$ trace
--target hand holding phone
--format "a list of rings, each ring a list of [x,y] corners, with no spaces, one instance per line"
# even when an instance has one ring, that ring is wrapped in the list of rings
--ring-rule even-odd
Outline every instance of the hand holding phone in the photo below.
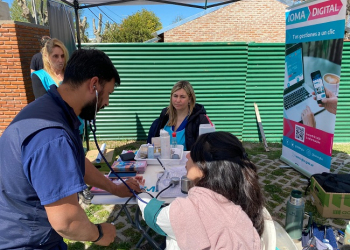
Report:
[[[318,70],[311,73],[311,77],[313,85],[316,98],[316,100],[318,104],[322,104],[322,99],[326,98],[326,95],[324,86],[322,78],[322,76],[319,70]]]

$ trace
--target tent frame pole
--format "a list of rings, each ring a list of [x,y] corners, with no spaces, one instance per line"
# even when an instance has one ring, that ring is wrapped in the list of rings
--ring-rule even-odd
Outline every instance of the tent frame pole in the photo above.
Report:
[[[79,9],[82,7],[79,7],[79,2],[76,0],[74,0],[74,7],[76,23],[76,34],[78,46],[78,50],[82,49],[81,48],[81,44],[80,31],[79,24],[80,20],[79,15]],[[86,145],[86,150],[89,151],[89,137],[88,128],[88,124],[87,120],[84,120],[84,125],[85,129],[84,129]]]

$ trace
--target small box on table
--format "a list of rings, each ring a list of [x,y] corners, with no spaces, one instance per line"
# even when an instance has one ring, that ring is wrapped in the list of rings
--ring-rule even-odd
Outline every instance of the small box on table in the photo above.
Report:
[[[112,166],[112,169],[116,172],[132,172],[136,171],[138,174],[142,174],[145,172],[147,165],[147,161],[143,160],[139,161],[115,161]]]

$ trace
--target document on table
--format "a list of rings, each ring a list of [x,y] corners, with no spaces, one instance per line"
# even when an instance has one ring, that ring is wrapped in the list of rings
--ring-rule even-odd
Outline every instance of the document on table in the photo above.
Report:
[[[170,185],[171,178],[174,177],[178,177],[180,180],[179,184],[174,187],[171,187],[166,190],[160,194],[161,199],[162,198],[170,198],[181,197],[185,197],[188,195],[181,192],[181,177],[187,174],[186,168],[183,166],[179,167],[174,167],[168,168],[164,174],[163,176],[163,173],[159,173],[157,177],[160,178],[158,188],[159,192]]]

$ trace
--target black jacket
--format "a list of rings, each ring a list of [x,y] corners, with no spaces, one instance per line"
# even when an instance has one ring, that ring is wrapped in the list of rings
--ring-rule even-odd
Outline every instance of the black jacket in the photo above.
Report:
[[[203,105],[196,103],[192,113],[189,117],[187,124],[185,128],[185,133],[186,149],[190,151],[192,146],[198,137],[199,131],[199,124],[210,124],[206,116],[206,111]],[[163,129],[167,123],[169,119],[169,115],[166,114],[168,108],[164,108],[161,113],[159,117],[153,123],[149,130],[147,142],[151,144],[151,137],[160,137],[160,129]]]

